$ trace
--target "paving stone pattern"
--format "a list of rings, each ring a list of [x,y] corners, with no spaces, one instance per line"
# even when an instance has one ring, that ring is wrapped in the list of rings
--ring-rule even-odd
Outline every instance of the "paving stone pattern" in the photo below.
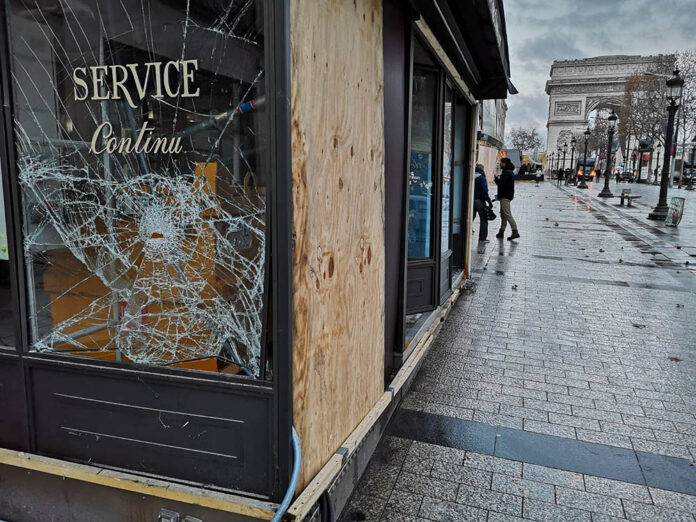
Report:
[[[517,242],[497,241],[477,245],[473,258],[476,292],[462,297],[455,305],[429,353],[402,408],[683,459],[696,460],[696,197],[687,192],[687,215],[679,228],[670,229],[645,219],[653,196],[657,201],[657,187],[641,187],[646,195],[630,209],[618,207],[618,200],[597,200],[597,188],[584,192],[574,188],[518,183],[513,208],[522,236]],[[696,497],[668,491],[423,443],[399,437],[385,438],[343,516],[344,520],[617,520],[695,520]],[[492,237],[499,223],[489,224]]]

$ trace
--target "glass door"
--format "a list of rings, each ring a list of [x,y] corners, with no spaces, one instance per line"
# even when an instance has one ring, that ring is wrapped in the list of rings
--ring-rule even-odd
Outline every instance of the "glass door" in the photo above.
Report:
[[[427,67],[415,66],[413,74],[410,160],[408,176],[409,197],[408,202],[408,257],[407,312],[423,311],[433,307],[433,296],[435,273],[435,199],[434,194],[438,160],[436,154],[436,144],[435,139],[439,77],[439,71]]]
[[[454,98],[452,89],[448,84],[445,89],[443,126],[442,170],[440,199],[441,203],[440,210],[440,301],[446,298],[451,288],[452,245],[451,241],[452,223],[452,204],[454,141]]]

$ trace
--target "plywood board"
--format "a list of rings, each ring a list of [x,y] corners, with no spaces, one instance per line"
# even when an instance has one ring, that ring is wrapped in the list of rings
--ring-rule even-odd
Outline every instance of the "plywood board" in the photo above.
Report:
[[[291,4],[291,83],[294,257],[293,282],[293,416],[303,448],[301,488],[320,470],[380,398],[384,390],[384,139],[383,116],[382,0],[293,0]]]

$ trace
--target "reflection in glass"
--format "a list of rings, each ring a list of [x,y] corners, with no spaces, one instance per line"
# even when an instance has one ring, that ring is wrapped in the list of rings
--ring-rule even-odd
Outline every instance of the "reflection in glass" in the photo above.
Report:
[[[445,93],[444,120],[443,151],[442,184],[442,195],[441,199],[442,203],[441,214],[441,253],[446,253],[450,248],[450,224],[451,202],[452,169],[453,153],[453,127],[454,121],[453,106],[453,95],[452,90],[448,87]]]
[[[437,73],[423,70],[415,69],[413,76],[412,118],[409,181],[408,244],[408,257],[412,259],[427,258],[432,257],[431,246],[432,241],[433,173],[433,163],[434,141],[433,137],[436,96]]]
[[[22,188],[32,350],[229,373],[260,374],[262,363],[267,166],[262,163],[267,132],[264,115],[263,26],[262,1],[176,2],[145,0],[47,2],[56,8],[37,8],[34,2],[19,0],[9,3],[19,177]]]
[[[15,302],[12,297],[10,282],[9,255],[7,229],[5,217],[5,211],[3,185],[0,177],[0,346],[9,347],[15,347]]]
[[[453,177],[454,186],[453,189],[453,222],[452,226],[454,235],[461,234],[462,212],[462,202],[464,191],[464,174],[466,143],[466,109],[464,103],[457,99],[455,114]]]

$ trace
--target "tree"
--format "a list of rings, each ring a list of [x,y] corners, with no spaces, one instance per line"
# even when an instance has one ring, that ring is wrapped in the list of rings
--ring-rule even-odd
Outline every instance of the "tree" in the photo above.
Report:
[[[640,139],[648,139],[655,143],[663,140],[663,127],[666,116],[667,97],[666,80],[671,75],[676,59],[675,55],[664,55],[652,70],[630,77],[626,82],[621,106],[618,111],[619,122],[618,131],[623,143],[631,136]]]
[[[696,51],[695,49],[681,51],[676,54],[676,64],[684,81],[679,110],[676,117],[680,126],[679,136],[676,137],[680,143],[683,156],[690,162],[690,158],[687,154],[687,143],[693,139],[696,134]],[[681,173],[683,174],[684,166],[684,161],[682,165]],[[680,175],[680,187],[683,179]]]
[[[675,66],[676,55],[661,55],[661,59],[649,70],[631,77],[626,82],[621,105],[618,110],[619,123],[617,140],[626,150],[630,142],[631,149],[636,150],[639,140],[653,144],[654,149],[658,143],[664,144],[664,133],[667,115],[667,93],[666,80],[671,76]]]
[[[519,127],[515,128],[512,128],[509,135],[509,140],[512,145],[512,148],[518,149],[522,151],[532,151],[540,148],[542,144],[542,141],[536,128],[530,128]]]

